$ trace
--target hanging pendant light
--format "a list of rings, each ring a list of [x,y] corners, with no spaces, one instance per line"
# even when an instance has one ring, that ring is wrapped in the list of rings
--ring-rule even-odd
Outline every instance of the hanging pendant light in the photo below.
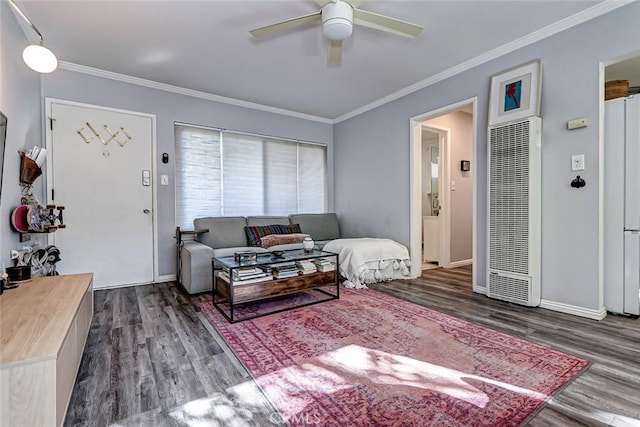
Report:
[[[33,44],[26,47],[23,52],[23,59],[26,65],[35,71],[42,73],[49,73],[53,71],[57,68],[58,62],[56,56],[50,50],[43,46],[43,37],[41,33],[13,1],[14,0],[9,0],[9,2],[20,16],[26,21],[38,36],[40,40],[40,44]]]
[[[56,56],[47,48],[41,45],[33,44],[26,47],[23,52],[23,59],[27,66],[36,71],[42,73],[49,73],[53,71],[57,68],[58,62]]]

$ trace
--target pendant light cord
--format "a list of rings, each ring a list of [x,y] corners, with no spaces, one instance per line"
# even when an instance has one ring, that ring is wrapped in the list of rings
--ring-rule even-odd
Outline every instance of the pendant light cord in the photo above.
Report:
[[[25,14],[17,5],[13,0],[8,0],[8,1],[22,18],[27,22],[39,37],[40,41],[40,45],[44,44],[43,43],[43,37],[41,33],[40,32]]]

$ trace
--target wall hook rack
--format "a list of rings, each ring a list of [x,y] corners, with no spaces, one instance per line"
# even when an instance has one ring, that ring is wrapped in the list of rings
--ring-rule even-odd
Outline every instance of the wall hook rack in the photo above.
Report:
[[[581,175],[577,175],[576,178],[571,181],[571,187],[576,188],[581,188],[585,186],[586,186],[586,181],[579,176]]]

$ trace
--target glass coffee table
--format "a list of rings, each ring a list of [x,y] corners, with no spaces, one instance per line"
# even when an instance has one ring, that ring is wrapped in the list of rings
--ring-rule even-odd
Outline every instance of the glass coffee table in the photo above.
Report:
[[[310,252],[300,249],[277,252],[277,256],[270,252],[256,254],[255,259],[238,261],[235,256],[219,257],[212,258],[213,282],[212,300],[214,306],[229,322],[233,323],[336,299],[340,296],[339,281],[339,267],[337,254],[315,250]],[[272,302],[284,296],[305,292],[319,293],[321,298],[300,298],[300,301],[287,305],[286,301],[281,304]],[[265,311],[250,310],[249,314],[238,319],[236,313],[240,306],[259,302],[270,304],[271,308]]]

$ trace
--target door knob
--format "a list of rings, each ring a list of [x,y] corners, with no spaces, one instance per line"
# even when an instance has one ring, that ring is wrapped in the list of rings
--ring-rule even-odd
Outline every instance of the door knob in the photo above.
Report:
[[[149,214],[150,212],[150,210],[149,209],[145,209],[142,211],[146,214]]]

